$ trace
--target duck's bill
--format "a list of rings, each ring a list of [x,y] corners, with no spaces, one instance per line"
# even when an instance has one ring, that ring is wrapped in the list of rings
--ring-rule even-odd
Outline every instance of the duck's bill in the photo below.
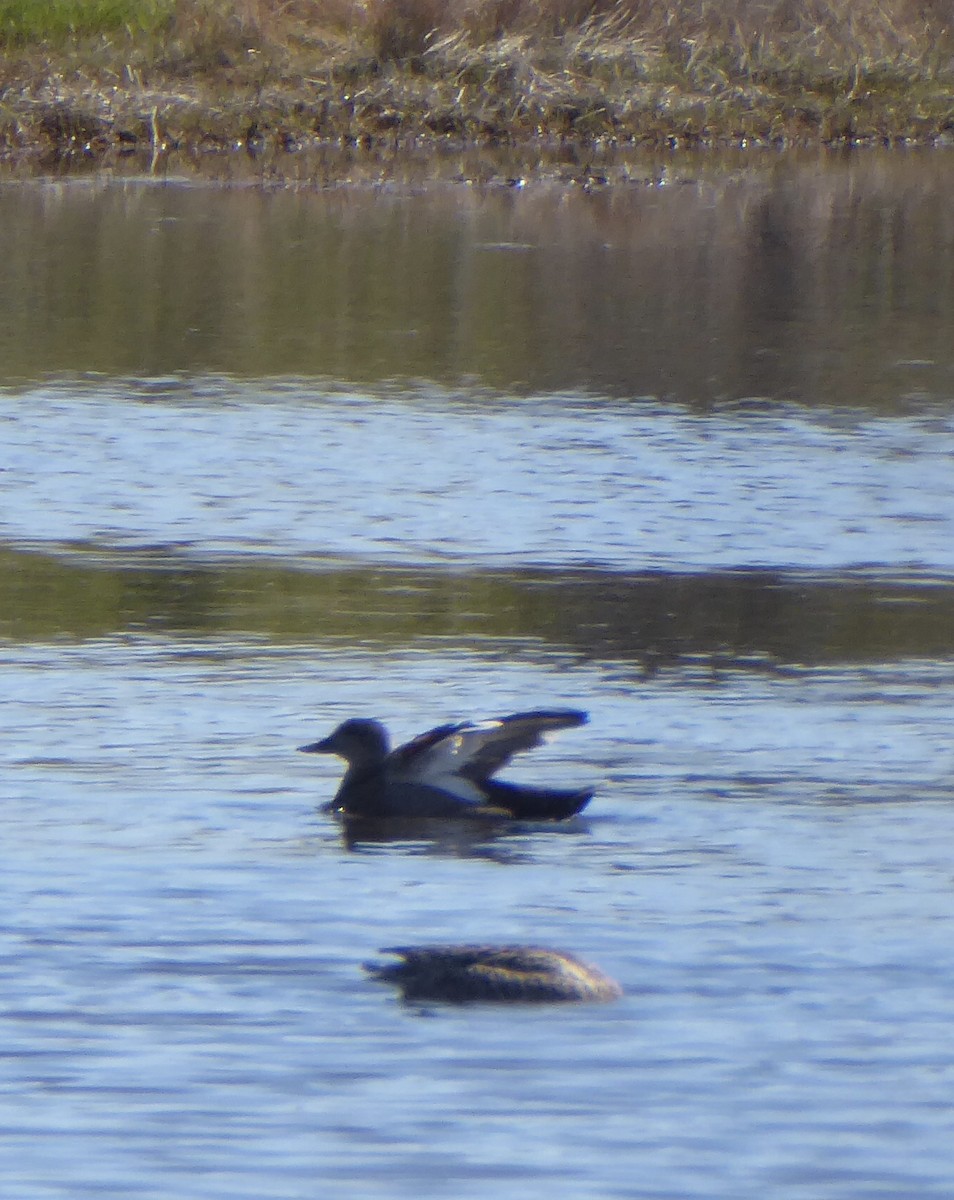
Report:
[[[318,741],[297,747],[298,752],[311,753],[333,753],[335,749],[329,744],[331,739],[323,739]]]

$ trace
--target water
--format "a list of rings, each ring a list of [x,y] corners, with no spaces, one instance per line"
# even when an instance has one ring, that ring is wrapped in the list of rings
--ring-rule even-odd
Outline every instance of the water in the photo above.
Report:
[[[132,383],[54,387],[25,391],[0,403],[7,452],[0,525],[10,542],[96,543],[115,548],[174,541],[186,554],[308,556],[382,563],[593,564],[621,569],[694,571],[740,567],[839,569],[863,566],[954,574],[954,507],[950,506],[954,419],[936,407],[916,416],[887,418],[858,413],[738,412],[711,416],[628,402],[528,400],[516,406],[463,404],[405,393],[399,400],[330,396],[298,381],[276,394],[265,384],[246,384],[238,393],[219,380],[205,404]]]
[[[588,197],[564,189],[307,194],[115,183],[10,183],[0,188],[5,253],[0,271],[0,608],[6,869],[0,934],[2,1191],[12,1197],[369,1197],[948,1198],[952,1192],[951,918],[954,432],[954,252],[945,157],[868,157]],[[586,816],[555,829],[448,830],[397,841],[350,840],[318,806],[336,787],[338,765],[293,752],[347,715],[376,713],[402,738],[452,716],[482,716],[543,704],[586,707],[592,722],[510,769],[515,778],[599,787]],[[621,980],[627,996],[608,1007],[407,1009],[360,968],[387,944],[450,940],[536,941],[581,953]]]

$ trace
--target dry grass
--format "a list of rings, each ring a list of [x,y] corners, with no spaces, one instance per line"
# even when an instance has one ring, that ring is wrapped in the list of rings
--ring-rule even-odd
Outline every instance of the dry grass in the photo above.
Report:
[[[371,142],[427,137],[504,140],[531,137],[689,141],[931,138],[954,135],[954,7],[950,0],[317,0],[99,0],[107,17],[100,29],[84,25],[64,39],[62,24],[42,34],[40,11],[76,9],[80,0],[0,2],[0,40],[8,45],[0,69],[0,148],[29,144],[32,138],[71,146],[82,131],[84,144],[147,141],[229,144],[253,133],[286,146],[331,139]],[[14,13],[29,13],[32,24],[14,26]],[[71,117],[51,119],[50,107]]]
[[[948,68],[954,55],[954,9],[949,0],[596,0],[240,0],[230,5],[200,0],[178,0],[179,26],[207,22],[211,15],[226,12],[258,36],[288,37],[307,29],[344,31],[361,41],[382,60],[397,61],[421,55],[447,36],[464,39],[472,47],[519,34],[547,40],[584,28],[609,30],[613,36],[634,35],[690,67],[702,57],[725,60],[726,68],[751,72],[767,62],[827,62],[836,66],[899,60],[941,66],[946,55]]]

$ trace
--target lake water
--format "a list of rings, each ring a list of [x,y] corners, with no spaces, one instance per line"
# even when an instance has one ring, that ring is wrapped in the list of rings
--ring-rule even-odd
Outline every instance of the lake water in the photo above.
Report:
[[[495,1197],[684,1200],[948,1200],[954,1192],[954,739],[954,158],[941,152],[639,164],[588,191],[556,173],[526,184],[266,188],[178,178],[0,179],[0,579],[5,857],[0,924],[0,1122],[5,1194],[20,1200]],[[402,739],[442,721],[555,704],[587,708],[591,722],[512,766],[514,778],[599,789],[586,815],[564,826],[353,839],[319,808],[336,788],[340,764],[294,752],[348,715],[377,715]],[[579,953],[621,980],[626,996],[610,1006],[407,1008],[360,969],[383,945],[472,940],[539,942]]]

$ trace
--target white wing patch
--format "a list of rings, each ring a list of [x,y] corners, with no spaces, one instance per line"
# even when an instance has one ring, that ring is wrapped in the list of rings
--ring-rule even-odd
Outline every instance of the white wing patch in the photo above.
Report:
[[[467,804],[486,804],[486,793],[479,784],[461,775],[482,753],[498,743],[506,747],[499,755],[499,763],[495,763],[493,755],[484,759],[482,770],[489,775],[493,774],[495,766],[507,762],[513,755],[549,739],[567,725],[557,713],[528,713],[502,719],[493,719],[472,723],[448,734],[415,756],[401,773],[409,780],[445,791]],[[554,728],[546,728],[546,721],[554,719],[561,722]]]
[[[482,805],[486,803],[486,796],[478,785],[450,770],[447,774],[433,774],[428,772],[426,776],[420,777],[421,782],[445,792],[453,795],[464,803],[474,805]]]
[[[459,772],[502,727],[502,721],[489,720],[480,723],[476,723],[443,739],[428,749],[427,753],[414,762],[411,774],[416,781],[442,790],[452,794],[466,803],[478,805],[486,802],[486,795],[477,784],[461,776]]]

